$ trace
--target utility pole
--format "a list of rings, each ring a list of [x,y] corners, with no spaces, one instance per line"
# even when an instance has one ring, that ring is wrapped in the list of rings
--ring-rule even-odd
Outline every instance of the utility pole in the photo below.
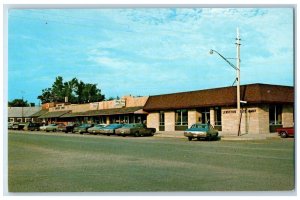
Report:
[[[239,29],[237,27],[237,31],[236,44],[236,48],[237,52],[236,57],[236,66],[229,61],[230,58],[226,58],[218,52],[215,50],[212,49],[208,52],[211,54],[216,53],[229,64],[232,68],[236,70],[236,80],[235,80],[237,83],[237,113],[236,113],[238,125],[238,136],[240,136],[241,120],[241,110],[240,106],[241,102],[240,97],[240,61],[241,63],[240,56],[240,45],[241,45],[240,41],[241,41],[239,33]],[[245,101],[243,101],[243,103],[248,103]]]
[[[241,45],[240,41],[239,28],[237,28],[237,32],[236,45],[237,50],[236,63],[237,71],[236,69],[237,77],[237,113],[239,126],[238,129],[238,136],[240,136],[240,132],[241,118],[240,101],[240,45]]]
[[[21,108],[21,122],[23,122],[24,110],[23,112],[24,107],[23,109],[24,106],[24,104]],[[21,91],[22,95],[22,102],[24,102],[24,98],[23,97],[24,91]]]

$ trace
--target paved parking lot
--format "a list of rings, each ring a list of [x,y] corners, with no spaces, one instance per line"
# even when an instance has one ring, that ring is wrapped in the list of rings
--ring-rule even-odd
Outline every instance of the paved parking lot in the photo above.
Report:
[[[294,189],[295,183],[295,177],[294,138],[283,139],[281,138],[252,141],[228,141],[224,140],[214,141],[191,141],[181,138],[155,136],[151,137],[128,137],[70,134],[59,133],[32,132],[17,131],[19,132],[9,132],[8,136],[9,180],[9,191],[14,192],[144,192],[150,191],[154,192],[161,191],[246,191],[290,191]]]

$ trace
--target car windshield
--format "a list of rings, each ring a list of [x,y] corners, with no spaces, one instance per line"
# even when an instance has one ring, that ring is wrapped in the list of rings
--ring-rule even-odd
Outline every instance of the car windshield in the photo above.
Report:
[[[134,124],[126,124],[121,128],[133,128],[134,126]]]
[[[96,128],[101,128],[106,126],[102,124],[99,124],[94,126]]]
[[[107,128],[112,129],[119,128],[123,126],[122,124],[112,124],[108,126],[107,127]]]
[[[208,130],[209,127],[208,124],[195,124],[190,127],[193,129],[204,130]]]
[[[51,124],[48,126],[58,126],[55,124]]]
[[[79,127],[90,127],[92,125],[88,124],[84,124]]]

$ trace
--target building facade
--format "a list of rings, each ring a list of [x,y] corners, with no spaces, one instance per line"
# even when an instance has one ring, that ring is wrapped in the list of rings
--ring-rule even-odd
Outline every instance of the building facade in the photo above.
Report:
[[[41,111],[41,107],[8,107],[8,122],[19,122],[23,123],[28,122],[33,122],[37,120],[37,116],[32,116],[33,114],[38,112]]]
[[[100,123],[104,124],[119,123],[146,123],[148,127],[154,128],[158,131],[183,131],[195,123],[211,123],[223,135],[258,134],[273,133],[278,127],[289,127],[294,126],[294,87],[264,84],[251,84],[241,86],[240,90],[241,98],[241,113],[237,113],[236,90],[235,86],[169,94],[141,97],[125,96],[117,100],[106,101],[83,104],[57,103],[51,103],[43,104],[41,109],[32,115],[28,115],[28,120],[38,120],[47,124],[59,122],[66,124],[70,122],[85,123]],[[9,120],[18,120],[22,109],[18,109],[18,115],[13,116],[12,108],[9,108]],[[25,109],[22,114],[26,114]]]
[[[147,126],[162,131],[181,131],[186,129],[195,123],[209,123],[219,130],[222,135],[255,134],[273,133],[277,127],[289,127],[294,125],[294,87],[280,86],[264,84],[250,84],[241,86],[241,99],[244,104],[241,104],[241,114],[237,113],[236,104],[236,87],[227,87],[187,92],[154,96],[150,96],[143,109],[148,112],[147,119]]]
[[[147,101],[148,97],[141,97],[125,96],[120,99],[108,101],[96,102],[84,104],[57,103],[53,104],[48,104],[44,107],[50,110],[46,113],[37,117],[43,120],[43,122],[47,124],[51,123],[60,122],[66,124],[70,122],[81,123],[100,123],[104,124],[119,123],[142,123],[146,121],[147,113],[143,111],[143,107]]]

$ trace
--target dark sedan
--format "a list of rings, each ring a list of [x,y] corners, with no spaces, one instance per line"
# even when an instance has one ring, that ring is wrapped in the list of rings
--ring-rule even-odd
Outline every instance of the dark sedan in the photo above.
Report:
[[[111,124],[107,126],[100,130],[99,131],[100,134],[108,135],[109,136],[115,134],[115,130],[119,128],[123,127],[124,124]]]

